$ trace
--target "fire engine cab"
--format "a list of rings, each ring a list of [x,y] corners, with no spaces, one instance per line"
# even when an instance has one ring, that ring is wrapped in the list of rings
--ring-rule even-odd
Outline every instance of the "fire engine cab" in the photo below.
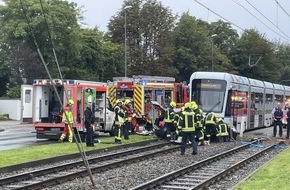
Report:
[[[63,108],[61,105],[65,106],[69,100],[73,100],[72,111],[73,111],[74,121],[73,127],[81,133],[85,133],[84,122],[84,111],[86,108],[87,101],[92,101],[92,108],[95,118],[95,131],[107,132],[113,135],[112,126],[113,126],[114,116],[113,108],[107,98],[107,83],[87,81],[77,80],[63,80],[55,79],[51,80],[45,79],[37,79],[33,81],[33,85],[22,85],[21,89],[22,119],[23,122],[32,122],[36,131],[36,138],[43,139],[58,139],[62,133],[65,125],[62,122],[62,116]],[[54,83],[56,91],[52,88]],[[58,98],[58,97],[60,97],[60,102]]]
[[[110,101],[114,106],[117,99],[124,99],[128,98],[132,100],[134,112],[137,116],[136,115],[135,120],[132,121],[132,125],[135,126],[135,130],[138,132],[140,126],[152,127],[152,123],[160,116],[162,110],[157,107],[151,103],[152,101],[157,102],[163,107],[167,107],[171,101],[175,101],[178,107],[182,107],[184,103],[188,101],[188,86],[182,83],[175,82],[175,78],[169,77],[154,76],[150,76],[136,75],[131,78],[125,77],[114,77],[113,82],[109,82],[108,87],[108,93]]]

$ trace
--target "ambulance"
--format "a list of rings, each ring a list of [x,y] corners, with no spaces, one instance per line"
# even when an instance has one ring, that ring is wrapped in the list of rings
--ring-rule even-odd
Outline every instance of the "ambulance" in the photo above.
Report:
[[[22,122],[32,122],[35,129],[37,139],[49,139],[51,140],[58,139],[62,133],[64,128],[62,121],[63,106],[65,106],[69,100],[73,100],[74,104],[72,105],[72,109],[74,118],[73,129],[79,131],[83,137],[85,133],[84,120],[84,112],[88,101],[92,101],[92,108],[95,118],[95,123],[94,132],[101,132],[110,133],[113,137],[113,131],[114,113],[113,108],[107,98],[107,83],[89,81],[66,79],[65,80],[55,79],[51,80],[47,79],[35,79],[32,85],[21,85],[21,118]]]

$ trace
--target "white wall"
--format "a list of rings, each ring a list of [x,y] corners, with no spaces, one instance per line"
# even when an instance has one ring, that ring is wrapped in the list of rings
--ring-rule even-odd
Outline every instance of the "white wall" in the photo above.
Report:
[[[16,120],[20,120],[21,118],[21,100],[19,99],[2,99],[1,97],[0,102],[0,114],[9,114],[9,119]]]

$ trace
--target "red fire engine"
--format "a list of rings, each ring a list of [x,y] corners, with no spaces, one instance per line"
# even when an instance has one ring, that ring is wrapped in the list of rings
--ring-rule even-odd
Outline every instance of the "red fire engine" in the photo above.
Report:
[[[128,98],[132,100],[134,112],[137,116],[132,120],[132,124],[137,132],[141,129],[138,128],[141,126],[151,127],[156,118],[160,116],[161,110],[152,104],[151,101],[158,102],[162,107],[167,107],[171,101],[175,101],[178,107],[182,107],[184,103],[188,101],[188,86],[182,83],[175,82],[175,78],[170,77],[150,76],[146,76],[138,75],[131,78],[125,77],[114,77],[112,82],[109,83],[108,88],[108,93],[110,101],[114,106],[117,99],[124,99]]]

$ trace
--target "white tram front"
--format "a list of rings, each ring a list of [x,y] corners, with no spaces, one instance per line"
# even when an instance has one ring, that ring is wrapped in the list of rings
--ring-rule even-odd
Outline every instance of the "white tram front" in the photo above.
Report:
[[[271,114],[276,102],[280,102],[283,105],[290,100],[290,87],[272,83],[249,78],[232,74],[220,72],[196,72],[191,75],[189,88],[190,90],[190,101],[196,101],[205,114],[213,111],[217,117],[222,117],[227,124],[236,128],[237,132],[265,126],[267,127],[272,124],[272,114]]]

